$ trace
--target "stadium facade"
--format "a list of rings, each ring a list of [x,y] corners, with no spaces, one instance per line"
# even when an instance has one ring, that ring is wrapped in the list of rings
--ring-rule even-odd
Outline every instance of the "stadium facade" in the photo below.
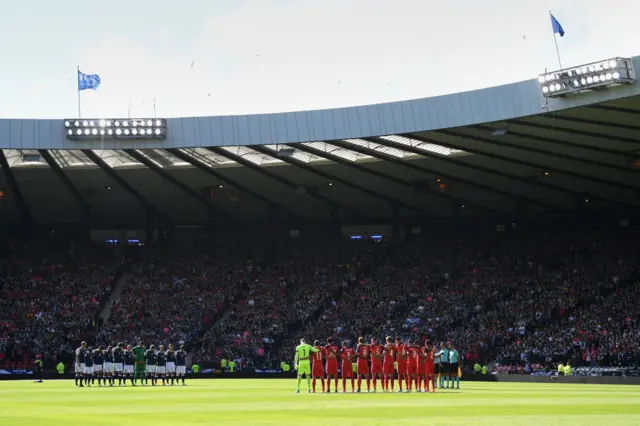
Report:
[[[160,140],[68,139],[64,120],[0,120],[0,219],[8,228],[18,224],[54,225],[83,222],[94,228],[146,228],[237,221],[290,220],[317,223],[368,224],[399,222],[410,225],[454,217],[477,217],[522,218],[580,210],[603,212],[622,218],[634,217],[640,207],[640,83],[559,98],[545,98],[537,79],[493,88],[422,99],[365,106],[273,114],[166,119],[166,137]],[[631,61],[640,69],[640,56]]]

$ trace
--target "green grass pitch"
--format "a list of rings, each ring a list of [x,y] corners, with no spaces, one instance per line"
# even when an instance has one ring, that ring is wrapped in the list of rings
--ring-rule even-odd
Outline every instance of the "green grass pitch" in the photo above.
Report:
[[[640,387],[603,385],[530,384],[463,382],[460,391],[440,391],[435,394],[362,393],[358,394],[307,394],[304,380],[301,394],[295,394],[295,380],[275,379],[250,380],[246,379],[204,380],[190,380],[187,387],[75,388],[73,381],[50,381],[40,384],[24,381],[0,381],[0,426],[111,425],[161,426],[166,425],[330,425],[334,426],[357,425],[457,425],[474,426],[529,425],[533,426],[556,425],[640,425]]]

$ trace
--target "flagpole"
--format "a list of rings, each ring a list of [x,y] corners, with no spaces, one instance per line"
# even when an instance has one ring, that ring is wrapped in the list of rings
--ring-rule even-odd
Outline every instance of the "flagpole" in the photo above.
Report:
[[[131,116],[131,95],[129,95],[128,102],[128,117],[130,120]]]
[[[560,55],[559,50],[557,39],[557,34],[554,30],[553,34],[554,38],[554,42],[557,55],[557,57],[559,65],[559,69],[562,70],[562,64]],[[553,18],[553,16],[550,10],[549,12],[550,18],[554,19]]]
[[[557,56],[558,61],[560,69],[561,70],[563,69],[560,55],[558,46],[557,37],[556,33],[554,33],[554,39]]]
[[[78,105],[78,114],[80,119],[81,117],[81,97],[80,90],[78,82],[79,75],[80,71],[79,70],[79,66],[77,66],[76,83],[77,87]]]
[[[153,101],[153,109],[154,119],[157,118],[156,109],[156,99],[154,96]]]

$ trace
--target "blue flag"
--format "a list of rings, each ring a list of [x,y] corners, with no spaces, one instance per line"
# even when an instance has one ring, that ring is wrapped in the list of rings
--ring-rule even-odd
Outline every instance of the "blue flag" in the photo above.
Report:
[[[556,18],[551,14],[550,14],[552,26],[554,34],[559,34],[561,38],[562,37],[564,36],[565,32],[562,26]]]
[[[99,75],[95,74],[84,74],[78,70],[78,89],[79,91],[91,89],[96,89],[100,86],[101,82]]]

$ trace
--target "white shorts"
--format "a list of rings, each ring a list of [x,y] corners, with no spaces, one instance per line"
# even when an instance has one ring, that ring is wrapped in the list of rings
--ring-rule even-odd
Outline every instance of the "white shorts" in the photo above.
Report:
[[[112,372],[113,370],[113,363],[109,362],[105,362],[104,365],[104,371],[107,372]]]
[[[156,374],[166,374],[166,366],[157,366],[156,369]]]
[[[146,365],[146,373],[155,373],[156,371],[156,366],[154,365]]]
[[[176,374],[184,376],[186,373],[186,366],[177,366],[176,369]]]
[[[76,363],[75,366],[75,372],[78,373],[84,373],[85,368],[85,364],[83,363]]]
[[[103,370],[103,366],[100,364],[98,364],[94,366],[93,369],[94,372],[102,372]]]
[[[134,371],[134,366],[132,365],[124,365],[124,372],[127,373],[133,373]]]
[[[176,367],[174,362],[168,362],[166,368],[166,372],[172,374],[176,372]]]
[[[84,373],[87,374],[93,374],[94,368],[93,366],[89,367],[86,367],[85,365],[84,369]]]
[[[115,372],[122,372],[123,370],[123,364],[121,363],[116,363],[112,365],[114,365],[114,368]]]

